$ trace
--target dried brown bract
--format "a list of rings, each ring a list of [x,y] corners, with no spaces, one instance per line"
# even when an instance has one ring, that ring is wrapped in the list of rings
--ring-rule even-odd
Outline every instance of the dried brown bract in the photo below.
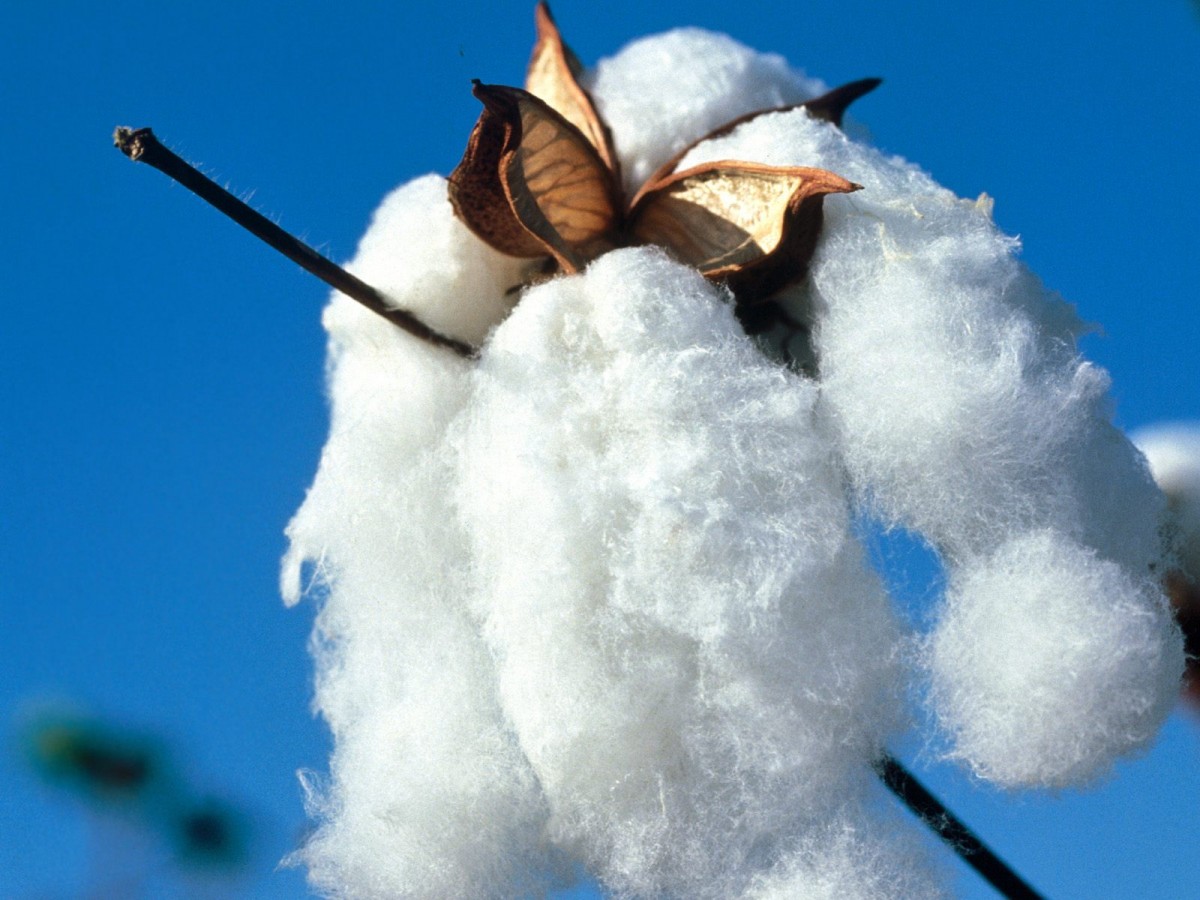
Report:
[[[655,172],[628,203],[622,193],[618,161],[609,130],[578,80],[581,66],[560,35],[545,3],[536,8],[537,38],[523,89],[475,82],[474,93],[485,107],[470,137],[464,157],[449,179],[449,197],[459,218],[488,245],[510,256],[552,259],[549,269],[569,273],[580,271],[592,260],[615,247],[658,244],[709,278],[727,283],[737,299],[740,314],[806,275],[821,227],[823,198],[828,194],[853,192],[861,187],[831,172],[817,168],[775,167],[740,161],[716,161],[676,172],[687,148]],[[877,78],[852,83],[803,104],[811,114],[838,124],[847,105],[879,84]],[[701,139],[716,137],[771,109],[738,118]]]

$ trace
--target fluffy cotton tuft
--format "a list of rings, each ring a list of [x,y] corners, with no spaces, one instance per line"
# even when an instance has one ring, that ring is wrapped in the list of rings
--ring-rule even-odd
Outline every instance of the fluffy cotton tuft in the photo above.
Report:
[[[1081,328],[1071,311],[1016,260],[1017,243],[992,224],[986,204],[959,200],[914,166],[852,141],[835,128],[798,111],[755,119],[726,138],[704,143],[683,160],[681,167],[718,159],[748,158],[776,165],[810,165],[826,168],[865,186],[860,193],[827,199],[824,237],[813,265],[810,303],[816,307],[816,343],[825,409],[835,425],[848,470],[862,494],[886,520],[917,530],[953,561],[989,551],[1015,532],[1052,525],[1130,566],[1145,568],[1160,557],[1157,526],[1163,503],[1139,454],[1110,423],[1107,373],[1078,357],[1074,337]]]
[[[283,563],[283,593],[289,603],[300,599],[302,563],[311,562],[316,589],[323,599],[312,642],[317,668],[315,706],[326,719],[336,742],[327,785],[308,779],[308,808],[320,826],[294,858],[308,866],[312,883],[332,896],[391,898],[401,896],[507,897],[543,885],[553,865],[541,835],[545,806],[497,702],[493,663],[466,608],[470,562],[464,535],[447,500],[453,489],[454,468],[442,445],[447,425],[470,398],[469,364],[441,350],[422,345],[346,298],[336,295],[324,318],[330,334],[331,429],[315,482],[288,530],[292,545]],[[396,251],[382,236],[395,228],[398,209],[422,222],[436,222],[445,202],[444,188],[430,192],[428,178],[393,194],[363,241],[353,268],[396,283],[423,270],[399,272],[422,254]],[[444,261],[428,255],[426,273],[440,290],[449,284],[486,304],[503,292],[478,275],[478,249],[462,241],[463,254]],[[437,227],[429,227],[430,249],[447,250]]]
[[[747,900],[891,900],[898,897],[907,900],[931,900],[948,896],[938,885],[943,874],[934,869],[915,833],[900,822],[851,802],[829,816],[824,823],[807,834],[799,850],[782,865],[757,879],[747,895]]]
[[[1165,505],[1141,455],[1110,422],[1107,373],[1079,357],[1074,338],[1080,327],[1072,312],[1015,259],[1016,242],[995,229],[985,204],[960,201],[912,165],[851,141],[835,128],[797,111],[763,117],[694,150],[680,165],[726,158],[752,158],[778,165],[816,164],[864,185],[863,192],[828,200],[824,236],[813,265],[810,294],[822,393],[822,413],[832,425],[843,461],[859,494],[885,521],[917,531],[943,555],[953,582],[986,583],[989,572],[1009,586],[1008,606],[1030,616],[1022,625],[1041,635],[1049,655],[1054,644],[1095,646],[1096,635],[1114,639],[1142,635],[1147,620],[1157,624],[1132,651],[1142,661],[1107,670],[1098,662],[1079,669],[1095,678],[1041,683],[1045,708],[1087,708],[1092,723],[1062,749],[1065,719],[997,699],[1032,661],[1018,654],[1005,657],[1003,641],[978,669],[950,664],[952,652],[933,654],[931,703],[952,742],[952,753],[981,774],[1009,786],[1046,786],[1092,777],[1125,751],[1142,745],[1154,734],[1176,693],[1182,662],[1179,637],[1149,576],[1162,570],[1161,520]],[[1114,564],[1108,579],[1097,578],[1088,552],[1054,554],[1054,566],[1036,566],[1039,576],[1008,580],[1003,549],[1044,528]],[[1088,638],[1082,621],[1074,626],[1045,602],[1041,579],[1060,578],[1108,623]],[[970,627],[1005,630],[1000,607],[984,605],[970,618],[964,601],[947,613],[937,640],[955,648],[969,641]],[[1145,706],[1133,728],[1130,711],[1094,716],[1105,695],[1077,696],[1086,681]]]
[[[964,759],[978,775],[1006,786],[1035,785],[1054,788],[1083,783],[1104,771],[1114,758],[1146,747],[1169,712],[1178,689],[1183,660],[1170,610],[1156,581],[1149,574],[1135,579],[1120,567],[1054,532],[1041,530],[1003,544],[991,558],[982,558],[957,570],[942,618],[928,643],[928,663],[942,724],[954,739],[954,756]]]
[[[614,57],[601,60],[584,83],[594,96],[599,112],[612,129],[620,159],[626,194],[630,197],[665,160],[710,131],[748,112],[806,101],[825,92],[825,85],[790,69],[782,56],[758,53],[724,35],[686,27],[633,42]]]
[[[924,644],[920,673],[954,756],[980,775],[1007,786],[1059,786],[1096,777],[1120,755],[1144,747],[1174,697],[1183,655],[1154,576],[1163,562],[1158,526],[1164,503],[1141,457],[1110,423],[1107,374],[1078,357],[1076,316],[1016,260],[1017,242],[997,232],[985,204],[959,200],[914,166],[861,145],[802,111],[764,116],[694,150],[683,165],[721,158],[824,167],[865,186],[863,192],[826,199],[826,226],[808,279],[783,298],[793,315],[813,322],[816,380],[783,369],[742,333],[722,292],[653,248],[614,251],[575,275],[511,296],[526,266],[489,250],[453,217],[440,177],[420,178],[386,198],[351,269],[444,332],[486,345],[477,364],[420,343],[338,295],[329,307],[331,431],[312,490],[291,525],[282,583],[289,603],[301,597],[307,561],[321,605],[313,641],[319,709],[336,740],[327,781],[308,781],[317,831],[298,854],[320,890],[346,897],[500,897],[537,895],[581,861],[620,897],[932,897],[937,881],[874,802],[872,764],[903,717],[903,637],[850,526],[852,501],[923,535],[948,564],[949,596]],[[722,36],[687,29],[634,43],[587,78],[612,129],[629,190],[684,144],[738,114],[813,97],[825,87]]]
[[[672,262],[654,248],[609,253],[580,278],[561,279],[531,291],[495,335],[480,364],[462,457],[460,503],[475,543],[481,621],[498,662],[501,699],[551,805],[551,832],[613,887],[634,896],[734,897],[765,861],[785,853],[876,757],[898,709],[897,632],[883,592],[852,539],[842,479],[813,413],[817,387],[766,359],[742,334],[726,299],[694,271]]]

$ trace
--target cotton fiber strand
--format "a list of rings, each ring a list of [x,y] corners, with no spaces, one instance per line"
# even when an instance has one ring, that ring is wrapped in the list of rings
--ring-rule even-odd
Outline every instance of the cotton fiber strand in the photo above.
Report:
[[[826,168],[865,187],[825,201],[826,222],[809,277],[780,298],[793,316],[811,322],[814,378],[786,369],[741,331],[727,295],[655,247],[612,251],[579,273],[513,294],[530,267],[491,251],[454,218],[441,177],[420,178],[387,197],[350,268],[444,332],[484,345],[475,363],[427,346],[337,295],[329,307],[331,431],[312,490],[291,525],[282,583],[289,603],[307,590],[321,603],[314,636],[318,707],[336,740],[328,779],[309,778],[316,833],[297,854],[319,890],[341,897],[536,897],[583,863],[617,897],[871,898],[937,896],[941,877],[925,863],[917,830],[882,813],[872,765],[906,719],[903,699],[915,678],[943,731],[948,754],[981,777],[1007,787],[1056,787],[1088,781],[1151,740],[1177,691],[1183,651],[1160,588],[1163,500],[1141,456],[1111,424],[1107,374],[1077,355],[1078,318],[1016,259],[1017,242],[996,230],[985,202],[959,200],[914,166],[850,140],[835,127],[800,110],[763,116],[693,150],[682,166],[719,159]],[[825,86],[723,36],[684,29],[636,42],[583,77],[612,128],[628,191],[695,137],[741,113],[815,97]],[[861,509],[920,534],[944,559],[949,587],[928,635],[903,635],[853,533],[852,518]]]
[[[747,896],[751,900],[903,900],[927,900],[948,896],[936,884],[944,874],[932,868],[919,841],[919,835],[896,817],[883,816],[873,810],[869,812],[852,802],[834,814],[807,836],[799,850],[782,865],[756,880]]]

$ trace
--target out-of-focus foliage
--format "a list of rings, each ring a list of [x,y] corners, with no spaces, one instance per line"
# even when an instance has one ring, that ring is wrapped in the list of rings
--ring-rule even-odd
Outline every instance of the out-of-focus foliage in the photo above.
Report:
[[[33,715],[25,724],[20,736],[24,753],[32,769],[47,785],[67,791],[100,815],[116,815],[164,841],[171,850],[172,858],[181,865],[235,871],[249,859],[251,823],[244,813],[223,801],[198,795],[173,760],[164,742],[156,736],[77,713],[54,711]]]

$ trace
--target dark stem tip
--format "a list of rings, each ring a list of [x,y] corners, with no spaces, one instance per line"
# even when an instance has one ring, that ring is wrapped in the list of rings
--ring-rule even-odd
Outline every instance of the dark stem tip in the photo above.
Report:
[[[148,144],[157,140],[150,128],[132,129],[122,126],[116,128],[113,135],[114,146],[130,159],[137,162],[143,154]]]

